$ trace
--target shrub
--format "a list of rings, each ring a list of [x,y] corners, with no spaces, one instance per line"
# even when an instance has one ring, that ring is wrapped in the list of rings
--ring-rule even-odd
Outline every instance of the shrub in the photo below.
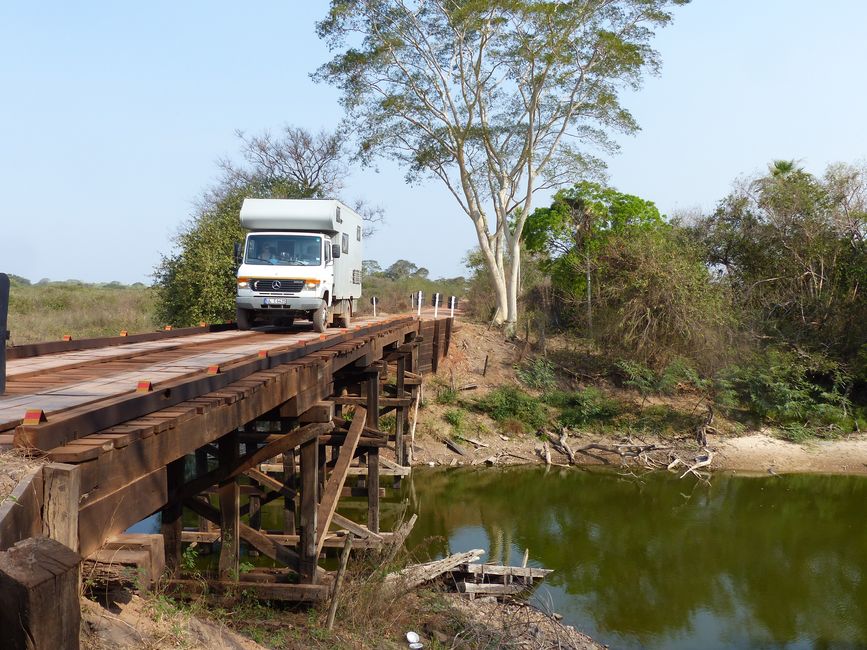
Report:
[[[487,395],[475,401],[477,408],[499,422],[511,419],[519,421],[532,430],[543,427],[549,418],[542,402],[519,389],[514,387],[503,386],[492,391]]]
[[[531,388],[539,390],[548,390],[552,388],[556,385],[556,379],[555,368],[552,362],[542,356],[519,366],[516,370],[517,377],[522,383]]]
[[[466,413],[460,409],[452,409],[444,413],[444,418],[453,428],[456,433],[461,433],[465,422],[465,417]]]
[[[846,394],[850,380],[839,364],[820,354],[809,355],[780,348],[771,348],[756,355],[745,364],[730,367],[721,372],[717,381],[719,402],[723,405],[740,405],[763,421],[784,425],[800,424],[809,427],[830,426],[850,429],[855,427],[851,404]],[[787,434],[791,437],[800,437],[800,433],[793,429]]]
[[[444,385],[437,388],[435,400],[437,404],[446,405],[455,405],[458,401],[459,394],[457,390],[449,386]]]
[[[547,394],[544,398],[547,403],[559,409],[560,413],[558,420],[562,426],[570,427],[587,425],[595,421],[609,419],[618,415],[623,411],[621,405],[615,401],[604,396],[597,388],[587,388],[581,391],[573,392],[566,392],[558,391]]]

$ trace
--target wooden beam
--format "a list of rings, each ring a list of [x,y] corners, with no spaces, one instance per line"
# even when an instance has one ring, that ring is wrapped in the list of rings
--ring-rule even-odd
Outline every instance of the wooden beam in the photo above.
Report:
[[[348,433],[344,444],[341,448],[339,457],[334,470],[329,478],[317,515],[318,521],[316,550],[314,556],[318,557],[321,551],[324,537],[327,532],[336,509],[340,493],[343,487],[351,461],[365,425],[367,417],[367,411],[362,407],[357,407]],[[378,386],[377,382],[371,382]]]
[[[163,507],[167,501],[167,490],[166,467],[154,471],[137,478],[123,488],[106,493],[98,489],[88,494],[88,499],[79,507],[79,543],[81,555],[85,557],[101,546],[106,539],[122,532],[130,526]]]
[[[250,468],[244,472],[245,475],[261,485],[271,490],[282,494],[291,498],[295,496],[296,492],[280,481],[254,468]]]
[[[43,474],[42,468],[36,468],[22,478],[7,498],[0,501],[0,551],[5,550],[21,540],[42,534],[43,530],[41,507],[44,501]]]
[[[335,401],[319,401],[299,415],[299,421],[302,423],[318,423],[329,422],[334,418],[335,412]]]
[[[380,407],[407,407],[411,405],[413,401],[411,397],[378,397],[376,400]],[[339,396],[334,398],[334,402],[341,405],[363,405],[367,406],[370,402],[370,396]],[[375,425],[371,424],[371,427],[375,428]]]
[[[183,528],[182,515],[183,511],[182,504],[177,495],[184,482],[185,456],[170,463],[167,467],[167,489],[169,501],[166,506],[161,512],[161,532],[163,540],[164,549],[163,549],[166,567],[172,575],[176,574],[181,568],[182,545],[181,534]]]
[[[34,649],[62,648],[78,650],[79,646],[80,608],[78,588],[80,556],[66,546],[52,539],[42,537],[23,540],[7,551],[0,553],[0,628],[2,635],[0,646],[7,648]]]
[[[247,470],[282,453],[330,431],[335,427],[330,423],[312,423],[289,432],[278,439],[260,448],[253,453],[241,457],[230,466],[221,465],[216,469],[184,485],[183,494],[184,499],[204,490],[212,485],[238,476]]]
[[[241,590],[252,593],[258,598],[265,600],[277,600],[293,602],[316,602],[325,600],[330,592],[330,585],[297,584],[279,583],[273,582],[267,583],[206,580],[170,580],[167,585],[173,592],[186,594],[203,595],[210,593],[222,594],[227,593],[236,594]]]
[[[377,535],[368,534],[367,538],[357,537],[354,547],[358,549],[373,549],[380,548],[385,543],[389,543],[395,533],[384,532]],[[213,544],[219,540],[219,533],[215,531],[208,532],[184,531],[181,537],[185,543]],[[288,535],[276,533],[262,532],[271,540],[285,546],[297,546],[301,540],[299,535]],[[342,548],[345,536],[343,532],[338,533],[330,532],[326,537],[324,548]],[[362,530],[368,530],[362,526]]]
[[[192,377],[181,378],[160,386],[160,390],[147,393],[129,393],[72,409],[49,417],[49,422],[31,426],[20,425],[15,429],[14,446],[46,451],[70,441],[116,425],[220,390],[259,371],[263,371],[296,361],[303,357],[361,336],[372,336],[387,328],[398,328],[400,324],[385,322],[367,327],[361,332],[350,332],[328,336],[325,340],[307,343],[303,346],[294,346],[262,359],[255,355],[238,360],[217,374],[204,376],[199,371]]]
[[[300,459],[301,471],[300,530],[300,577],[302,582],[313,583],[316,579],[316,571],[319,546],[317,542],[317,509],[319,489],[319,457],[320,451],[318,441],[313,440],[301,445],[301,455]]]
[[[219,560],[219,575],[221,579],[233,578],[237,579],[240,557],[240,542],[239,538],[240,522],[240,494],[238,482],[234,477],[230,477],[219,485],[219,501],[220,505],[219,522],[221,533],[221,544]],[[218,441],[220,467],[230,468],[237,463],[239,448],[237,433],[232,433],[225,436]]]
[[[297,489],[295,466],[295,451],[293,449],[282,454],[283,485],[292,487],[293,491],[292,497],[288,495],[284,496],[283,519],[283,532],[289,534],[296,534],[296,505],[295,498]]]
[[[383,539],[377,532],[370,529],[355,522],[350,519],[335,512],[332,519],[332,525],[346,530],[358,537],[362,539],[374,538],[382,541]]]
[[[367,460],[368,466],[367,484],[368,490],[368,528],[372,533],[379,533],[379,470],[380,466],[379,452],[379,448],[373,448],[369,451]]]
[[[238,536],[274,561],[279,562],[296,572],[299,570],[299,555],[276,541],[270,536],[239,521]],[[220,522],[220,514],[212,507],[191,497],[185,501],[185,505],[198,514],[216,522]],[[326,572],[317,568],[317,572],[322,575]]]

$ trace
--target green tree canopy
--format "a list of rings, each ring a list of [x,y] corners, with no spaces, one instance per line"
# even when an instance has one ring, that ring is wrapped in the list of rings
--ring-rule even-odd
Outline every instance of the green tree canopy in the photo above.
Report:
[[[317,77],[339,87],[363,157],[386,156],[404,164],[409,178],[432,177],[443,183],[473,224],[497,304],[499,322],[516,323],[522,231],[538,190],[557,187],[566,179],[579,177],[602,164],[589,151],[616,149],[610,132],[632,132],[637,124],[618,99],[623,88],[637,88],[644,73],[657,71],[658,57],[650,45],[655,30],[671,21],[670,9],[688,0],[636,0],[552,2],[548,0],[443,0],[420,2],[413,0],[332,0],[327,16],[317,26],[336,54],[318,72]]]
[[[864,169],[846,165],[831,165],[822,178],[812,175],[790,161],[775,161],[767,174],[745,181],[720,202],[713,214],[698,220],[691,228],[695,238],[703,246],[706,263],[719,270],[723,280],[729,284],[743,314],[748,330],[756,339],[805,346],[817,350],[829,350],[839,357],[852,358],[867,339],[867,299],[863,296],[867,282],[867,174]]]

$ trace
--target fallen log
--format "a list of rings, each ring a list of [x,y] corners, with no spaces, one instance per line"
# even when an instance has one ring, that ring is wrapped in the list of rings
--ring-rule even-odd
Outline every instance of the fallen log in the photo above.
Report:
[[[442,559],[420,564],[411,565],[398,572],[392,573],[386,576],[385,583],[399,583],[407,589],[412,589],[433,580],[465,563],[473,562],[481,558],[485,551],[481,549],[475,549],[467,552],[455,554]]]

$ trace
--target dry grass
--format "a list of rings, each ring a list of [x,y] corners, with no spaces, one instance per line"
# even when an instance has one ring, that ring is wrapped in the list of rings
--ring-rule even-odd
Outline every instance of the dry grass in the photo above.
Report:
[[[0,505],[5,500],[27,473],[47,462],[43,459],[31,457],[26,451],[15,449],[12,449],[0,452]]]
[[[157,324],[152,321],[154,298],[152,289],[143,286],[103,285],[89,285],[71,282],[31,285],[16,284],[11,287],[8,323],[12,345],[58,340],[67,334],[76,339],[99,336],[114,336],[124,329],[132,333],[153,330]]]

